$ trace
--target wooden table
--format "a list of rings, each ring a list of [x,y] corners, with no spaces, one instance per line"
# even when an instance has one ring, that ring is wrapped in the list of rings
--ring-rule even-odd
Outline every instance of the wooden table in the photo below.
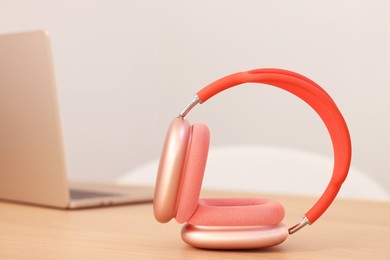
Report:
[[[152,204],[142,204],[100,208],[68,211],[17,204],[5,202],[0,202],[0,259],[333,259],[390,259],[390,202],[380,202],[344,200],[337,200],[319,221],[312,226],[308,226],[288,238],[286,242],[276,247],[262,250],[236,251],[225,251],[199,250],[186,245],[181,241],[180,234],[181,226],[173,221],[167,224],[159,224],[153,219]],[[286,216],[285,223],[289,226],[299,221],[302,215],[314,202],[314,198],[307,197],[277,196],[269,196],[282,202],[286,208]],[[229,197],[236,196],[244,196],[248,198],[248,194],[210,193],[206,195]]]

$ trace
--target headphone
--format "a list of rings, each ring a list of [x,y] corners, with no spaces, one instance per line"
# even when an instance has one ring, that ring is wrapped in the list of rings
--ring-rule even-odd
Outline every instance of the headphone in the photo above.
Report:
[[[277,245],[285,241],[289,234],[293,234],[308,224],[313,224],[327,209],[333,201],[347,176],[351,159],[351,141],[347,125],[342,115],[333,100],[321,87],[311,80],[299,74],[290,71],[279,69],[257,69],[249,71],[232,74],[215,81],[197,92],[196,96],[172,122],[168,130],[160,159],[154,197],[154,216],[160,222],[165,223],[174,218],[180,223],[186,223],[182,229],[181,236],[186,243],[197,248],[218,249],[240,249],[263,248]],[[325,124],[332,140],[334,155],[334,163],[333,174],[325,191],[315,204],[304,214],[304,218],[297,224],[289,228],[281,223],[284,217],[284,208],[280,203],[270,199],[248,198],[199,198],[208,152],[210,135],[207,126],[201,123],[191,125],[185,118],[189,111],[199,103],[201,104],[220,92],[243,83],[259,83],[271,85],[288,91],[300,98],[312,107],[319,115]]]

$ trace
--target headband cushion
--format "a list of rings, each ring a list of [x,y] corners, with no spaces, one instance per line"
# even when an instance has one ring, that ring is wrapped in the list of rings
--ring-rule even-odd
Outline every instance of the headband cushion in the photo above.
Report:
[[[199,204],[197,210],[188,221],[189,224],[200,226],[264,226],[275,225],[281,222],[284,217],[284,208],[280,203],[269,199],[245,198],[208,198],[199,200]]]
[[[210,84],[197,92],[198,103],[203,103],[216,94],[229,88],[246,83],[258,83],[271,85],[285,90],[295,95],[300,98],[313,108],[321,118],[325,124],[332,140],[334,155],[334,166],[332,176],[325,191],[311,209],[305,215],[309,222],[313,223],[324,213],[334,200],[347,176],[351,160],[351,143],[349,131],[345,121],[341,113],[332,99],[320,86],[309,79],[299,74],[289,71],[277,69],[257,69],[251,71],[235,73],[219,79]]]
[[[192,126],[192,134],[186,160],[187,160],[185,168],[183,172],[182,188],[178,204],[176,219],[179,223],[184,223],[191,217],[197,208],[204,172],[206,164],[209,146],[210,134],[208,127],[201,123],[197,123]]]

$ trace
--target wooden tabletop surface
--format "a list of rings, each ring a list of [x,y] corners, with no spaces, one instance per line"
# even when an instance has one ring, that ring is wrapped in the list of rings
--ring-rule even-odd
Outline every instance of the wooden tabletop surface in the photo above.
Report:
[[[306,227],[288,238],[283,244],[270,249],[239,251],[220,251],[195,249],[182,242],[180,236],[181,226],[173,221],[167,224],[158,223],[153,219],[152,203],[77,210],[62,210],[4,202],[0,202],[0,259],[262,259],[386,259],[390,259],[390,202],[382,202],[347,200],[338,199],[324,215],[315,224]],[[279,200],[285,205],[286,211],[285,225],[291,226],[300,220],[303,214],[313,203],[316,199],[309,197],[279,196],[267,196]],[[213,197],[256,196],[246,194],[209,192],[205,194]]]

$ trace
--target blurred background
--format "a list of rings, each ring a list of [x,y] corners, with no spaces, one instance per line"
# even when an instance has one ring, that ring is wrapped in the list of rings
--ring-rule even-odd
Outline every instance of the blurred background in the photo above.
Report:
[[[390,191],[390,172],[389,168],[390,150],[390,1],[335,1],[184,1],[180,0],[160,1],[135,0],[129,1],[92,1],[88,0],[52,1],[47,0],[25,1],[1,0],[0,5],[0,33],[17,32],[44,28],[51,33],[65,143],[70,175],[72,179],[98,180],[113,179],[159,157],[165,133],[170,122],[192,98],[197,90],[222,76],[235,72],[265,67],[280,67],[298,72],[316,81],[333,97],[349,125],[353,146],[353,166]],[[211,143],[213,147],[253,144],[297,149],[332,159],[332,148],[328,134],[319,117],[304,103],[290,94],[269,86],[249,84],[227,91],[196,108],[188,117],[192,123],[202,121],[211,129]]]

